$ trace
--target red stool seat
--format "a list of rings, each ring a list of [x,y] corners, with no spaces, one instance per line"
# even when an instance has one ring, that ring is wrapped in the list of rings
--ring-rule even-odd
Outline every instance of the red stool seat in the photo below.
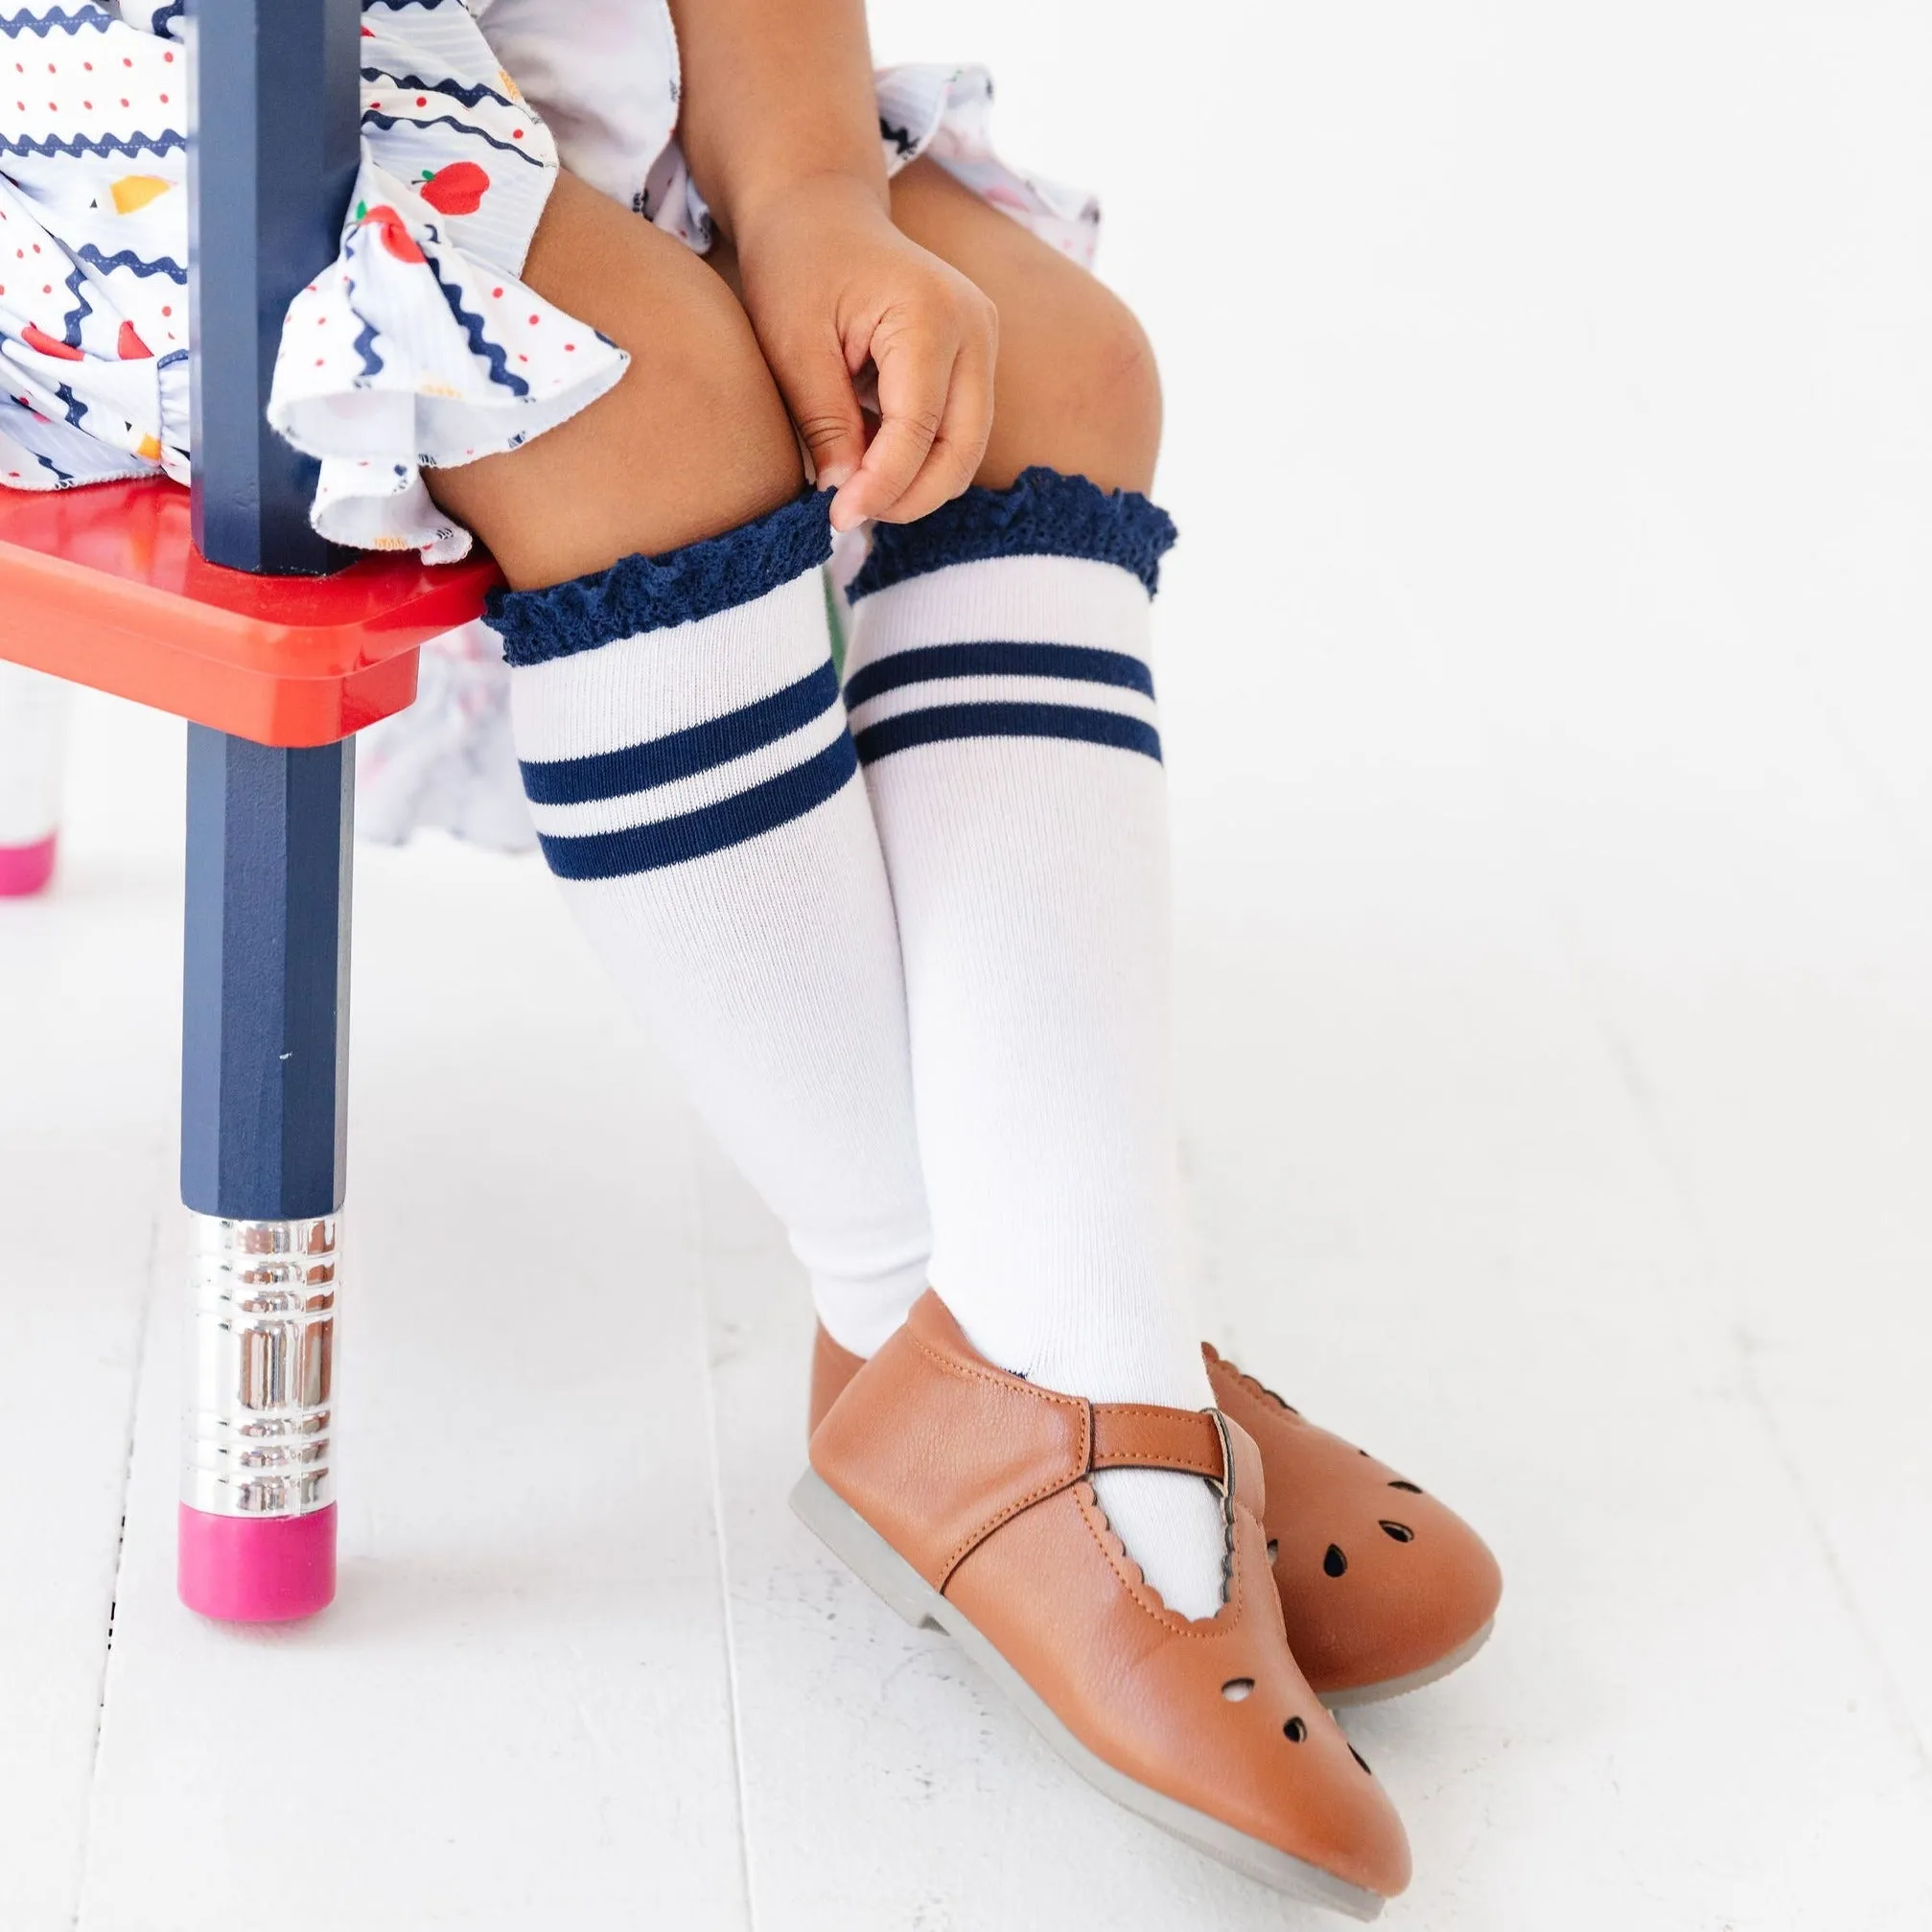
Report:
[[[429,639],[476,617],[500,575],[484,554],[452,566],[426,567],[413,552],[371,556],[328,578],[263,577],[210,565],[192,547],[189,492],[166,481],[139,481],[42,494],[0,488],[0,657],[266,745],[307,748],[334,742],[407,707],[415,696],[418,647]]]

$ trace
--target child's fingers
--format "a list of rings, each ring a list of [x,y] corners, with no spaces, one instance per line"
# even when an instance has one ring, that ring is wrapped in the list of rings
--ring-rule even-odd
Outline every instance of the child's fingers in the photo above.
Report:
[[[883,520],[897,523],[916,521],[968,488],[984,457],[992,424],[994,350],[989,334],[973,333],[963,342],[952,369],[942,422],[919,469],[896,503],[879,514]]]
[[[828,334],[824,343],[773,357],[773,367],[800,438],[810,456],[819,488],[843,486],[859,469],[866,456],[866,431],[858,400],[837,338]]]
[[[943,325],[922,323],[874,335],[873,343],[881,422],[860,467],[837,494],[830,509],[834,529],[849,530],[869,518],[889,516],[921,469],[945,420],[948,394],[959,347],[958,332]]]

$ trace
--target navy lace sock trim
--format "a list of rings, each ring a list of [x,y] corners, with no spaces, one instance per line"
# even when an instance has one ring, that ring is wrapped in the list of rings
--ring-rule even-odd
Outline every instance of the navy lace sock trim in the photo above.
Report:
[[[1138,577],[1152,596],[1157,589],[1159,562],[1178,534],[1170,517],[1140,493],[1105,492],[1088,479],[1037,466],[1025,470],[1010,489],[999,491],[974,487],[914,524],[874,525],[870,552],[847,594],[854,602],[877,591],[951,565],[1016,555],[1058,555],[1115,564]]]
[[[509,664],[526,666],[597,648],[613,640],[699,619],[748,603],[823,565],[830,555],[829,491],[804,494],[779,509],[735,530],[654,557],[631,555],[607,570],[541,591],[492,593],[484,620],[502,637]]]

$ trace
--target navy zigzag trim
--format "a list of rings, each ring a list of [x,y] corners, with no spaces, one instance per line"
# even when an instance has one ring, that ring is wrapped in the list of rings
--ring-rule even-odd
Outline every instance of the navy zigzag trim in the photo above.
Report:
[[[385,364],[373,346],[377,332],[374,323],[364,318],[363,323],[352,345],[362,361],[361,377],[368,378],[381,373]],[[345,275],[346,284],[344,297],[352,314],[356,313],[354,309],[354,298],[357,285],[353,275]]]
[[[163,274],[185,288],[188,280],[187,270],[182,265],[166,256],[150,261],[139,257],[130,250],[123,249],[110,256],[104,253],[93,243],[82,243],[76,251],[77,257],[104,275],[119,269],[126,269],[144,279]]]
[[[151,23],[153,33],[158,36],[174,39],[178,37],[169,31],[175,21],[181,19],[185,15],[187,0],[169,0],[169,4],[159,9],[153,15]]]
[[[481,83],[466,87],[448,80],[433,81],[415,75],[397,76],[381,69],[365,67],[360,70],[362,81],[388,82],[400,90],[413,89],[442,94],[457,100],[467,106],[475,106],[479,100],[488,98],[513,109],[519,105],[497,90]]]
[[[912,648],[876,661],[854,673],[845,688],[847,706],[853,709],[891,689],[936,680],[983,676],[1040,677],[1103,685],[1154,696],[1153,681],[1146,664],[1130,655],[1096,648],[1035,642],[975,641]]]
[[[445,124],[464,136],[479,139],[502,152],[513,155],[541,170],[548,165],[543,158],[511,142],[500,140],[470,123],[460,121],[452,115],[438,115],[423,121],[412,117],[402,117],[373,110],[363,110],[362,121],[363,127],[374,126],[389,131],[400,125],[414,128],[424,128]]]
[[[103,8],[84,6],[70,17],[62,8],[56,8],[44,15],[17,14],[0,16],[0,35],[12,39],[30,32],[42,39],[57,29],[73,35],[83,30],[106,31],[116,22]]]
[[[748,841],[796,820],[838,794],[856,773],[858,763],[851,736],[843,731],[831,744],[806,762],[729,800],[672,818],[614,832],[579,837],[539,836],[547,860],[555,875],[569,879],[601,879],[626,876],[701,858]]]
[[[89,405],[76,398],[70,384],[62,384],[56,386],[55,394],[65,407],[65,420],[68,425],[79,428],[83,418],[89,411]]]
[[[185,135],[172,128],[159,137],[143,133],[125,138],[111,135],[94,139],[79,136],[63,139],[52,136],[37,141],[28,137],[0,137],[0,151],[19,156],[38,155],[47,159],[63,154],[76,159],[86,153],[105,158],[117,153],[133,160],[145,153],[157,155],[186,151]]]
[[[830,710],[838,702],[837,674],[828,659],[818,670],[767,697],[705,723],[613,752],[573,758],[522,763],[525,795],[535,804],[576,804],[629,796],[710,770],[780,740]]]
[[[1162,757],[1158,733],[1144,721],[1119,713],[1076,707],[1024,703],[981,703],[932,708],[904,713],[859,731],[855,740],[859,760],[867,766],[897,752],[922,745],[965,738],[1013,737],[1065,739],[1139,753],[1160,763]]]
[[[466,310],[462,305],[462,292],[454,284],[445,281],[433,261],[429,265],[453,315],[467,332],[472,351],[489,363],[491,379],[509,388],[519,399],[528,398],[529,384],[508,368],[507,353],[500,346],[487,340],[483,333],[483,320],[479,314]],[[357,343],[367,358],[372,352],[364,346],[363,338],[372,337],[372,330],[366,326]]]
[[[76,305],[69,311],[65,326],[65,339],[69,347],[81,348],[81,330],[84,323],[96,311],[87,293],[83,270],[77,264],[65,278],[65,285]]]

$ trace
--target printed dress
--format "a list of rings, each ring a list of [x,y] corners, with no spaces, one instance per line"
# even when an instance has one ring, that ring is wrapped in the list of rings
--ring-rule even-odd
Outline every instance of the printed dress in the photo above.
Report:
[[[362,160],[338,259],[290,308],[268,413],[276,430],[321,463],[313,519],[322,533],[352,547],[417,549],[431,563],[466,555],[471,535],[433,504],[422,474],[514,448],[567,419],[616,384],[628,360],[612,342],[542,298],[518,278],[560,164],[700,252],[710,246],[712,221],[678,148],[679,54],[666,0],[361,0]],[[0,0],[0,485],[44,491],[142,477],[189,479],[185,0]],[[489,659],[495,638],[457,634],[423,690],[453,693],[438,715],[407,713],[364,746],[365,772],[396,780],[369,816],[396,837],[424,821],[501,826],[515,815],[473,803],[479,770],[500,765],[500,680]],[[909,65],[877,76],[879,128],[889,173],[924,152],[1074,259],[1090,262],[1099,214],[1091,198],[1004,166],[987,138],[991,82],[979,68]]]

